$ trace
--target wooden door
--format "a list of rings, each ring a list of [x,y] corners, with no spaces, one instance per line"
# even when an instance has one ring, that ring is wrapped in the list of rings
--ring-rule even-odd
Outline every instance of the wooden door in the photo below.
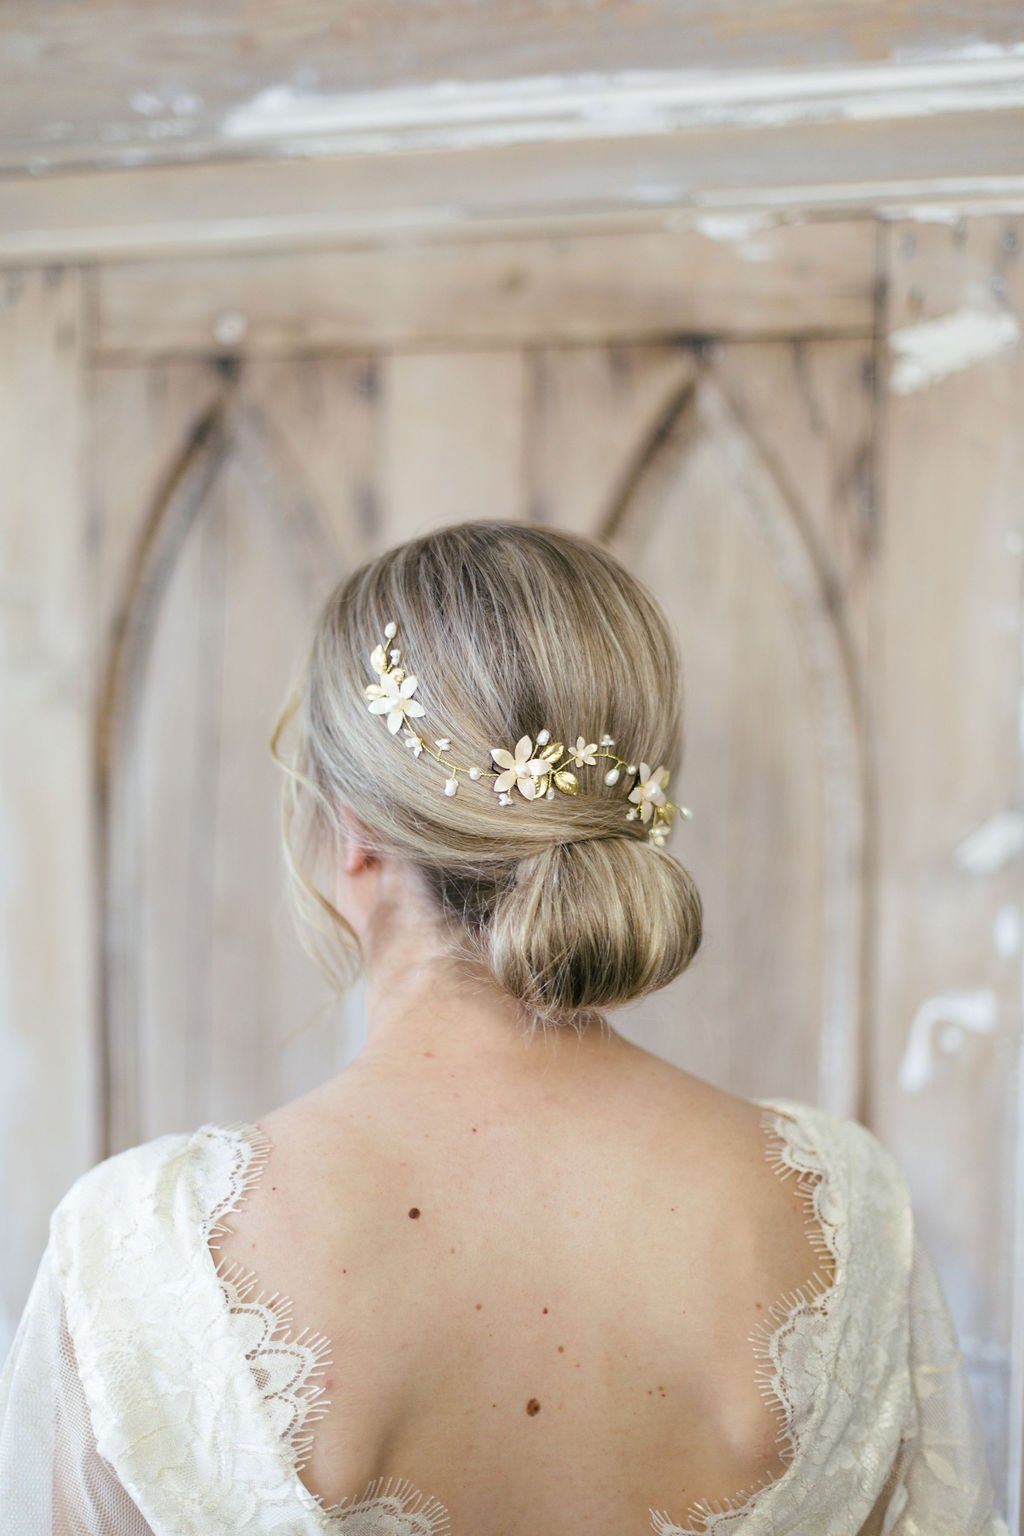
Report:
[[[284,908],[270,731],[318,603],[364,556],[433,525],[473,516],[543,520],[606,540],[657,593],[677,629],[684,661],[686,749],[677,791],[696,814],[672,840],[705,898],[705,944],[684,978],[621,1017],[626,1032],[660,1054],[739,1093],[802,1097],[865,1120],[902,1161],[958,1323],[999,1477],[1011,1466],[1011,1362],[1020,944],[1019,674],[1022,448],[1012,425],[1021,390],[1019,222],[992,216],[961,225],[829,220],[724,239],[691,231],[484,242],[378,253],[347,251],[163,261],[11,276],[8,288],[4,459],[18,498],[5,520],[8,580],[7,718],[21,710],[29,727],[4,740],[24,948],[11,954],[18,1070],[1,1134],[43,1149],[31,1197],[7,1171],[5,1197],[23,1202],[5,1285],[8,1314],[19,1308],[54,1200],[94,1157],[206,1119],[250,1118],[343,1067],[359,1047],[358,995],[339,1009],[296,945]],[[967,313],[959,346],[929,326]]]

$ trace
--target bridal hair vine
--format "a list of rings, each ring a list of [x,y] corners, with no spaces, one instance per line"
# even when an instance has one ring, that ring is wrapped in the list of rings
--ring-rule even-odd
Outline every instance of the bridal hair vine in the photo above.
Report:
[[[666,799],[668,771],[662,766],[652,769],[646,762],[630,762],[613,752],[616,742],[606,731],[596,742],[579,735],[572,750],[553,740],[545,727],[534,737],[522,735],[512,751],[497,746],[489,750],[494,767],[465,766],[450,760],[451,744],[449,737],[428,738],[412,723],[427,713],[415,696],[419,680],[403,668],[401,648],[394,644],[399,626],[392,620],[384,626],[384,640],[373,649],[369,661],[377,679],[363,689],[371,713],[384,717],[393,736],[404,730],[403,743],[418,759],[424,751],[450,771],[442,790],[449,798],[458,792],[460,774],[475,782],[489,779],[501,805],[511,805],[515,790],[526,800],[555,799],[558,793],[576,797],[580,790],[578,768],[598,768],[598,758],[610,763],[602,774],[606,786],[635,780],[628,793],[627,820],[640,820],[648,829],[648,842],[659,847],[664,846],[676,809],[685,819],[692,819],[693,812]]]

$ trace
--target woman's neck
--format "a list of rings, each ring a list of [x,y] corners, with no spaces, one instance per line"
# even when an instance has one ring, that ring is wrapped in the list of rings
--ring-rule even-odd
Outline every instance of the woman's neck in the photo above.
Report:
[[[399,945],[386,957],[377,957],[366,973],[366,1042],[355,1062],[363,1069],[401,1071],[406,1068],[426,1079],[432,1066],[511,1081],[580,1072],[587,1067],[620,1066],[624,1057],[642,1053],[601,1018],[584,1027],[530,1028],[528,1017],[515,1000],[484,976],[474,976],[456,962],[426,946],[417,953]]]

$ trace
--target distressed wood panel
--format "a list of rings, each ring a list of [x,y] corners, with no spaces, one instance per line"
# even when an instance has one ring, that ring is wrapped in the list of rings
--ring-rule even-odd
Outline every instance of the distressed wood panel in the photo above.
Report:
[[[49,1213],[68,1187],[99,1156],[96,933],[93,836],[91,531],[82,494],[81,290],[76,272],[10,274],[0,281],[0,477],[4,508],[0,521],[0,779],[3,911],[0,935],[3,990],[0,1015],[0,1356],[5,1354],[46,1240]]]
[[[879,800],[876,958],[871,1122],[909,1172],[921,1227],[941,1269],[988,1434],[994,1465],[1006,1488],[1019,1448],[1020,1404],[1011,1398],[1011,1330],[1022,1326],[1020,1273],[1014,1274],[1015,1170],[1020,1158],[1021,906],[1021,578],[1024,445],[1019,428],[1024,362],[1019,334],[1024,302],[1024,268],[1018,254],[1021,224],[993,218],[962,229],[934,224],[893,224],[887,229],[886,397],[881,462],[881,536],[872,593],[870,699]]]
[[[528,413],[525,508],[532,521],[551,522],[593,538],[599,538],[615,506],[631,497],[636,480],[693,387],[697,371],[696,347],[684,344],[553,347],[532,348],[527,358]]]
[[[522,353],[510,350],[501,353],[388,355],[382,360],[381,439],[377,470],[382,510],[383,546],[422,534],[439,525],[474,518],[509,519],[520,514],[523,502],[525,402],[525,371]]]
[[[877,404],[875,345],[872,340],[794,340],[790,345],[712,341],[714,373],[744,431],[787,500],[819,573],[820,599],[837,623],[837,640],[852,651],[850,672],[863,672],[868,644],[868,598],[877,533],[877,494],[874,468]]]
[[[344,531],[358,523],[361,489],[358,446],[372,430],[364,361],[334,363],[331,391],[322,390],[322,368],[309,366],[303,390],[288,392],[262,369],[249,391],[212,370],[165,368],[156,387],[131,370],[101,370],[96,377],[95,502],[102,539],[109,644],[103,685],[103,869],[110,1150],[207,1118],[248,1117],[330,1075],[353,1053],[352,1009],[326,1007],[330,995],[291,934],[283,899],[278,833],[279,772],[270,760],[267,741],[317,604],[346,567]],[[315,479],[328,473],[324,446],[312,476],[304,475],[305,454],[289,441],[289,420],[306,418],[311,397],[329,401],[334,492],[322,517]],[[130,472],[116,464],[122,434],[134,442]],[[168,418],[182,427],[176,452],[169,453]],[[277,405],[272,426],[265,412],[270,399]]]
[[[903,328],[948,317],[952,313],[998,316],[1005,313],[1019,322],[1020,312],[1015,300],[1021,260],[1022,221],[1019,215],[971,217],[961,209],[912,220],[890,218],[882,221],[886,251],[897,253],[900,261],[885,274],[890,287],[889,322],[895,334],[889,339],[901,372],[905,374]],[[968,269],[973,276],[965,282]]]
[[[681,792],[697,815],[680,833],[679,854],[695,874],[705,903],[705,942],[697,961],[680,981],[625,1014],[638,1036],[661,1054],[748,1095],[784,1091],[855,1113],[859,1094],[865,816],[861,734],[849,664],[795,511],[709,367],[637,482],[633,496],[618,506],[607,530],[612,542],[657,594],[674,620],[683,651],[687,746]]]
[[[394,245],[381,249],[116,266],[96,273],[94,350],[101,357],[208,354],[214,349],[240,355],[309,350],[510,345],[641,339],[691,331],[732,335],[870,332],[874,308],[874,225],[868,220],[810,225],[777,225],[754,232],[742,226],[704,231],[618,233],[496,241]]]
[[[744,213],[758,222],[778,216],[865,215],[886,204],[933,203],[956,206],[973,198],[1024,200],[1024,108],[980,102],[975,109],[878,117],[869,96],[862,112],[833,102],[821,120],[718,125],[714,120],[680,132],[665,131],[655,115],[656,132],[595,137],[590,123],[585,137],[340,155],[310,158],[303,143],[300,158],[148,167],[0,180],[0,263],[105,260],[375,242],[380,245],[463,235],[520,235],[615,227],[659,229],[699,219],[727,229]]]
[[[407,45],[409,15],[393,5],[359,3],[340,12],[327,0],[310,0],[300,8],[239,3],[214,14],[199,5],[150,0],[142,13],[118,0],[92,0],[71,10],[53,0],[9,0],[4,13],[5,40],[0,56],[0,94],[6,105],[1,161],[15,167],[188,158],[245,149],[233,119],[252,118],[247,137],[265,145],[287,135],[296,120],[314,137],[353,96],[434,85],[441,105],[462,82],[591,76],[617,72],[640,78],[678,63],[703,84],[711,72],[755,75],[757,71],[895,65],[997,57],[1020,42],[1020,14],[1013,4],[987,4],[972,15],[966,39],[962,16],[937,1],[896,0],[882,9],[866,0],[845,4],[713,7],[704,0],[597,0],[583,8],[511,0],[499,9],[461,0],[416,9],[414,49]]]

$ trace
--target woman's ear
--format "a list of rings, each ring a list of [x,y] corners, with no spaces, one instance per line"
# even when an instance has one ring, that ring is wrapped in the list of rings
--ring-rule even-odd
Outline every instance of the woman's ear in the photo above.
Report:
[[[357,819],[348,812],[343,812],[342,817],[344,831],[341,867],[346,876],[356,876],[377,863],[377,856],[366,848],[365,829]]]
[[[375,856],[367,851],[356,836],[352,834],[347,834],[345,839],[342,869],[347,876],[356,876],[376,862]]]

